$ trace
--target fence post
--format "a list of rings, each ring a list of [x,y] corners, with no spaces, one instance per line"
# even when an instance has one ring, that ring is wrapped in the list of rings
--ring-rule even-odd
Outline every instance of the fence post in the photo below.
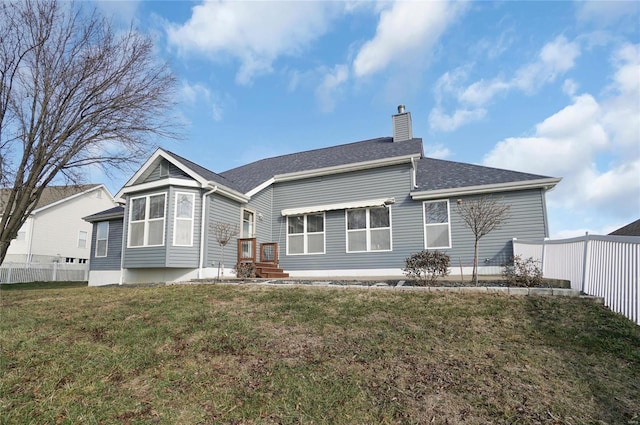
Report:
[[[547,274],[545,270],[546,248],[546,241],[549,239],[545,237],[542,242],[542,247],[541,260],[541,267],[542,275],[544,276],[548,275]]]
[[[584,250],[583,265],[582,280],[582,284],[581,291],[585,293],[585,287],[587,286],[587,282],[589,278],[589,263],[590,251],[589,236],[588,232],[585,232],[584,241]],[[592,294],[595,295],[597,294]]]
[[[7,283],[12,283],[12,263],[9,263],[9,265],[7,277]]]
[[[56,281],[57,279],[57,268],[58,264],[59,263],[55,262],[53,263],[52,280],[52,281]]]

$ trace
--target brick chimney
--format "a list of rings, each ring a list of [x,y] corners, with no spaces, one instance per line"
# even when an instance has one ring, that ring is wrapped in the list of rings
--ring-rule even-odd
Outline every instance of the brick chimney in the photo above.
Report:
[[[397,109],[399,113],[392,116],[393,129],[393,142],[399,142],[413,139],[411,116],[410,112],[405,112],[405,105],[399,105]]]

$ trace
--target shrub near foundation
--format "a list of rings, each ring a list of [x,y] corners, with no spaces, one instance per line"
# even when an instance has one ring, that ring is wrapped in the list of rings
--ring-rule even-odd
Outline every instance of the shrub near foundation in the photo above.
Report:
[[[402,269],[407,277],[415,281],[416,285],[423,286],[434,284],[438,278],[448,275],[449,271],[450,258],[447,254],[437,251],[423,250],[405,259],[405,267]]]
[[[511,258],[511,263],[503,265],[503,276],[512,286],[527,287],[539,287],[543,286],[544,280],[540,266],[540,261],[531,257],[524,259],[519,255],[518,255]]]

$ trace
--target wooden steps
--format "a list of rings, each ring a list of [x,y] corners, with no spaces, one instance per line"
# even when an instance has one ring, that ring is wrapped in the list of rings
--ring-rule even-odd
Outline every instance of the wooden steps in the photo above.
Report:
[[[256,269],[256,276],[262,278],[288,278],[289,274],[284,272],[282,268],[278,268],[274,265],[269,263],[255,263]]]

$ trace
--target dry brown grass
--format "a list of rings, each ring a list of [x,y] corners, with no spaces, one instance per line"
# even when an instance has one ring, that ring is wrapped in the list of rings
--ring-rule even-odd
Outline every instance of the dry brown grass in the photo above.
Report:
[[[318,288],[196,285],[140,288],[57,288],[1,290],[0,294],[2,354],[0,386],[1,423],[116,423],[369,424],[373,423],[404,424],[580,424],[584,423],[631,424],[640,422],[640,329],[629,321],[590,301],[557,297],[512,297],[495,294],[458,294]]]

